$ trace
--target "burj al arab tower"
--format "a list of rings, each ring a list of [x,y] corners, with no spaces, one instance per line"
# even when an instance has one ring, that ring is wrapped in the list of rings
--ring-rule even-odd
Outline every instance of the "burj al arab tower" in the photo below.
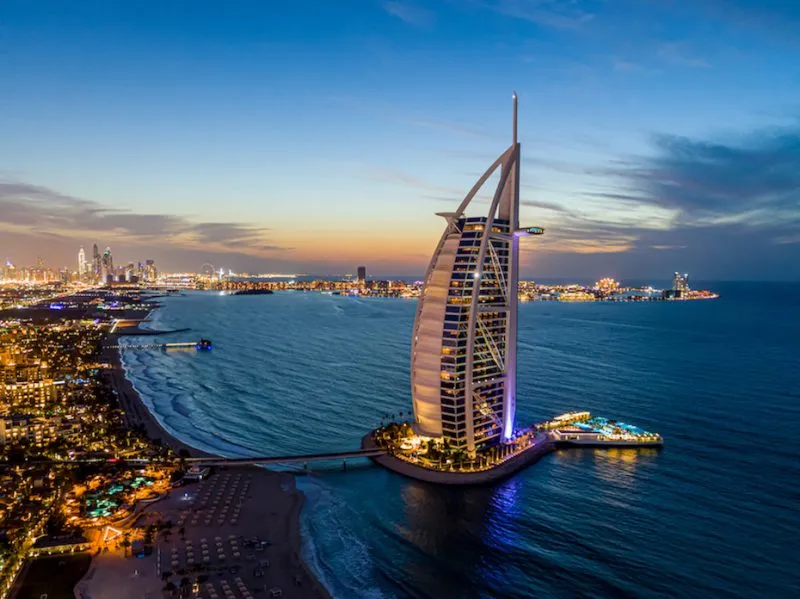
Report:
[[[611,426],[609,419],[592,418],[588,411],[569,412],[546,422],[515,428],[516,401],[519,244],[523,236],[544,234],[541,227],[519,227],[520,149],[517,133],[517,95],[513,94],[513,121],[511,145],[491,164],[453,212],[440,213],[446,224],[427,269],[417,309],[412,336],[411,377],[414,422],[384,424],[362,437],[362,450],[375,462],[402,475],[437,484],[472,485],[493,483],[527,466],[559,446],[574,445],[605,447],[662,446],[662,436],[620,423]],[[492,194],[477,194],[490,181],[497,183]]]
[[[517,93],[513,97],[512,143],[480,177],[454,212],[437,213],[446,220],[445,228],[429,264],[416,314],[412,338],[411,377],[415,432],[420,435],[446,439],[451,448],[466,450],[470,455],[513,436],[515,422],[519,241],[522,236],[542,233],[540,228],[519,228],[520,146],[517,137]],[[496,172],[500,176],[486,212],[479,216],[466,216],[465,212],[487,182]]]

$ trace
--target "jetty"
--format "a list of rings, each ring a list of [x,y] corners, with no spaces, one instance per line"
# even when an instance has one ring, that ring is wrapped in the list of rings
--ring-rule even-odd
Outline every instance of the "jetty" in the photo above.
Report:
[[[212,349],[213,345],[210,339],[201,339],[195,341],[164,343],[138,344],[119,344],[106,346],[110,349],[162,349],[166,350],[171,349],[187,349],[192,348],[207,351]]]

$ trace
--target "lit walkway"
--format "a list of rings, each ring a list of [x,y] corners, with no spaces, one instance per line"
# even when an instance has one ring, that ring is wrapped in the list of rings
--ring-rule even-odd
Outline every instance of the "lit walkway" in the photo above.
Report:
[[[372,448],[341,452],[287,456],[276,456],[229,458],[208,457],[202,458],[187,458],[183,460],[188,464],[211,466],[266,464],[289,463],[306,463],[322,461],[377,457],[386,454],[385,450]]]

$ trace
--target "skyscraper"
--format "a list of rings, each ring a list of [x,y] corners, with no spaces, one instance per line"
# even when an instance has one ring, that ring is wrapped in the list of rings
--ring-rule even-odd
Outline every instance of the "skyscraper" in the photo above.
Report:
[[[681,274],[679,272],[675,272],[673,278],[673,290],[679,297],[681,293],[689,291],[689,276],[687,273]]]
[[[92,265],[92,274],[95,279],[101,274],[101,260],[99,250],[97,244],[93,244]]]
[[[157,269],[154,260],[148,258],[145,263],[144,273],[144,277],[146,281],[151,282],[155,282],[157,279]]]
[[[79,279],[83,279],[86,274],[86,255],[83,246],[81,246],[78,255],[78,275]]]
[[[412,338],[411,367],[412,394],[416,429],[420,434],[445,438],[452,447],[466,450],[471,454],[485,446],[509,438],[513,432],[515,415],[518,282],[518,253],[520,236],[542,232],[540,228],[520,229],[518,221],[520,146],[517,140],[517,96],[513,95],[513,135],[511,144],[478,180],[454,212],[439,213],[446,221],[445,229],[428,267],[416,315]],[[479,216],[466,216],[465,211],[484,184],[499,168],[499,180],[486,214]]]
[[[114,275],[113,259],[110,247],[107,246],[103,253],[101,263],[101,282],[107,282],[111,276],[112,280]]]
[[[357,270],[357,276],[358,282],[362,283],[365,282],[366,278],[366,267],[364,266],[359,266]]]

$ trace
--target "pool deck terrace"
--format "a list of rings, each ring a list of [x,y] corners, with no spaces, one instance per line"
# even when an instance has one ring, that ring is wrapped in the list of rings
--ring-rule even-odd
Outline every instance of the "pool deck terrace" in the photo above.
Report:
[[[628,436],[618,430],[605,431],[581,424],[577,425],[564,421],[564,428],[546,428],[546,423],[521,430],[526,439],[531,440],[530,445],[517,450],[491,465],[465,469],[439,469],[430,467],[401,451],[391,452],[370,458],[376,463],[392,471],[407,477],[435,484],[454,485],[488,485],[509,477],[557,449],[578,448],[659,448],[663,446],[663,437],[623,423],[614,427],[633,433]],[[375,439],[375,430],[362,437],[361,447],[365,450],[380,448]],[[598,424],[608,423],[607,419],[595,419]],[[507,454],[513,443],[504,447]]]
[[[494,483],[509,477],[524,468],[534,463],[554,450],[554,445],[546,435],[542,435],[530,446],[492,467],[476,470],[459,471],[437,470],[424,467],[388,453],[380,456],[371,458],[374,462],[392,471],[407,477],[435,484],[456,485],[486,485]],[[372,431],[362,438],[362,448],[367,449],[377,448]]]

